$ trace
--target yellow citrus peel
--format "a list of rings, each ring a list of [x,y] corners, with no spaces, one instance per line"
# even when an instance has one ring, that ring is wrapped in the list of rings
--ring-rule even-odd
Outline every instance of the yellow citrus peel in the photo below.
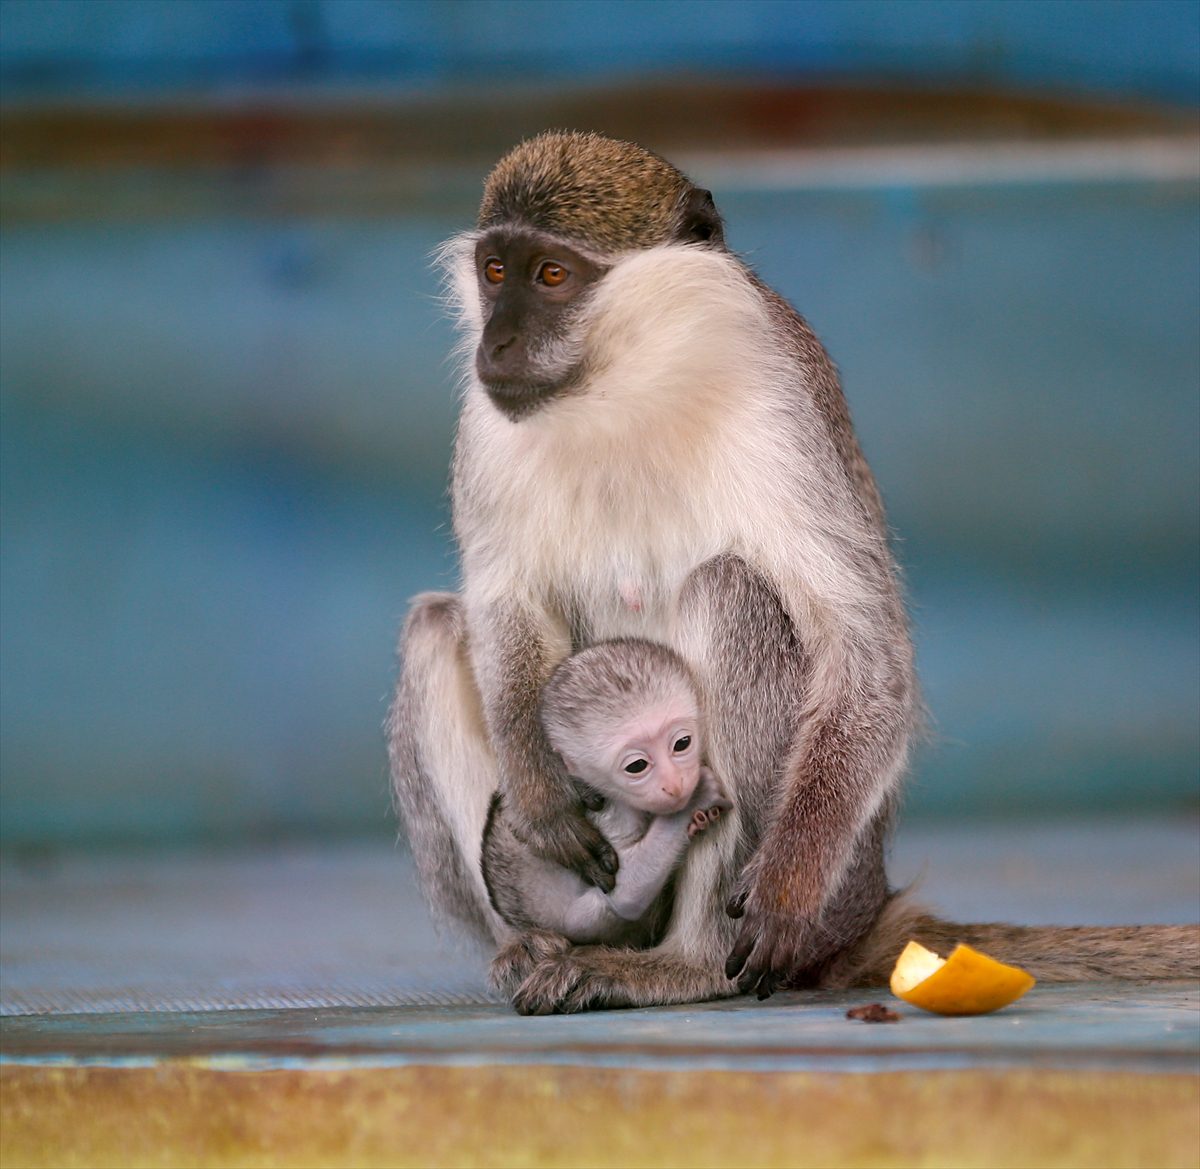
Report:
[[[958,944],[946,960],[914,941],[910,941],[898,959],[890,980],[890,991],[902,1000],[930,1012],[946,1015],[971,1015],[989,1013],[1016,1001],[1035,984],[1035,979],[1024,970],[999,962],[964,944]]]

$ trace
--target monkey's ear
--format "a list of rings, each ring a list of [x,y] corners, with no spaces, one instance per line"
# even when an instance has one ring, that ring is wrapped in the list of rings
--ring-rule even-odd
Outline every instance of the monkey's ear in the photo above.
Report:
[[[693,187],[687,194],[684,204],[679,233],[679,241],[703,243],[719,247],[724,247],[723,224],[710,191]]]

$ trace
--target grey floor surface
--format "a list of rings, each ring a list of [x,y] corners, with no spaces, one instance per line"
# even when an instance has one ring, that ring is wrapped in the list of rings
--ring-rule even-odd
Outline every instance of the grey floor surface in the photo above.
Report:
[[[483,957],[451,938],[439,938],[420,899],[407,853],[384,843],[214,851],[66,854],[36,861],[9,856],[0,865],[0,1015],[251,1009],[488,1005]],[[902,827],[894,841],[891,872],[897,884],[917,880],[922,899],[957,920],[1004,920],[1029,923],[1103,924],[1200,921],[1200,834],[1193,819],[1075,822],[1040,827],[942,823]]]

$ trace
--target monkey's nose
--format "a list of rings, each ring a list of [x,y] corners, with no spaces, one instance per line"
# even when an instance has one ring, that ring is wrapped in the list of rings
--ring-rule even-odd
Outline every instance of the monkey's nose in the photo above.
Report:
[[[524,364],[522,347],[517,333],[505,330],[484,338],[478,349],[477,358],[477,371],[486,380],[492,379],[501,380],[510,378],[519,374]]]
[[[516,335],[514,334],[503,339],[493,342],[490,347],[490,351],[489,355],[493,361],[497,360],[516,340]]]

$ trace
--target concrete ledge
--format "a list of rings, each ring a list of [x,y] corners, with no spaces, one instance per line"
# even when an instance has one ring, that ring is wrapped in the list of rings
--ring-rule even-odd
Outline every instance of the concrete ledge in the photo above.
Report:
[[[0,1075],[0,1159],[6,1165],[65,1169],[111,1165],[163,1167],[240,1166],[792,1166],[1192,1166],[1200,1145],[1200,1090],[1194,1077],[1039,1071],[972,1071],[870,1074],[696,1072],[570,1067],[421,1067],[236,1070],[177,1059],[149,1067],[5,1067]]]

